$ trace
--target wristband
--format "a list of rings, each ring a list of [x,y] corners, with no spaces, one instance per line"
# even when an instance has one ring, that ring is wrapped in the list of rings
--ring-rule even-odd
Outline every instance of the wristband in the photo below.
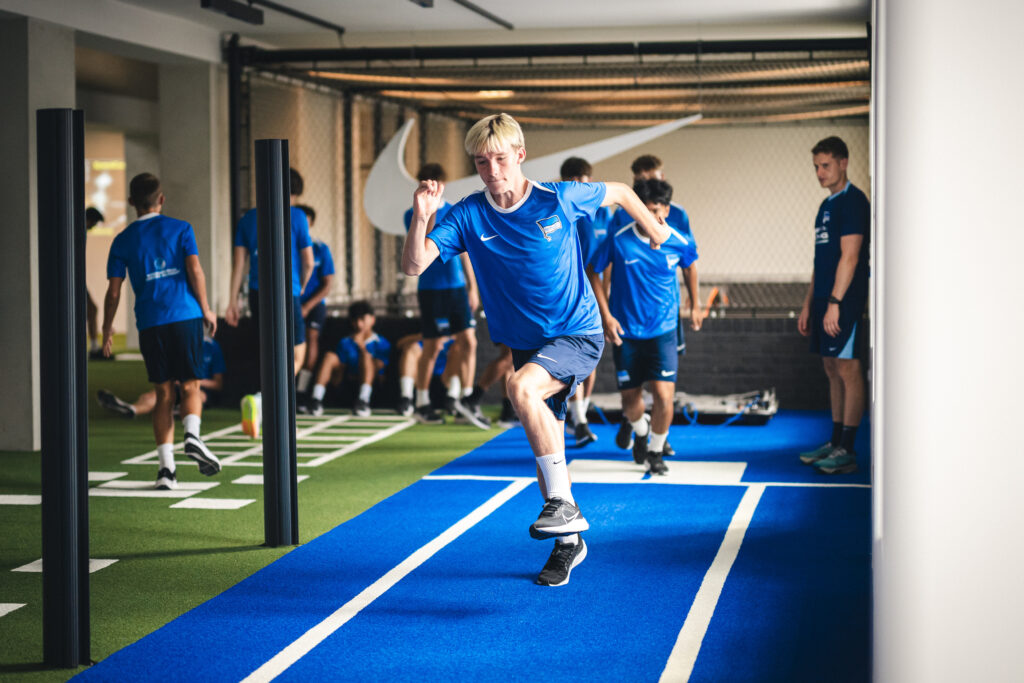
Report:
[[[833,304],[841,304],[841,300],[837,298],[833,295],[830,295],[828,299],[828,303]]]

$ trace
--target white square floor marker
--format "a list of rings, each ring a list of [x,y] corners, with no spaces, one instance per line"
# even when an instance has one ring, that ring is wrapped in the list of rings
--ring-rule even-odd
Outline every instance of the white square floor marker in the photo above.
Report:
[[[115,559],[89,559],[89,573],[93,573],[109,566],[119,561]],[[23,566],[10,570],[16,572],[41,573],[43,570],[43,560],[39,559]]]
[[[579,459],[572,460],[568,466],[573,482],[588,483],[634,483],[718,485],[743,485],[741,479],[747,463],[743,462],[717,462],[683,461],[669,458],[664,460],[669,470],[665,476],[652,476],[645,479],[646,472],[643,466],[636,464],[630,460],[601,460]]]
[[[178,482],[177,488],[172,490],[162,490],[154,489],[154,481],[114,480],[89,489],[89,495],[99,497],[130,497],[153,498],[185,498],[218,486],[219,482]]]
[[[0,505],[41,505],[41,495],[0,495]]]
[[[229,510],[238,509],[254,502],[254,499],[234,499],[212,498],[189,498],[178,502],[170,506],[172,508],[223,510]]]

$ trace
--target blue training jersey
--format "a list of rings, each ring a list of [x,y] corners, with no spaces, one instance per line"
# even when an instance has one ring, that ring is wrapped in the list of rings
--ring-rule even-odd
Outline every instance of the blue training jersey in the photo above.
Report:
[[[314,268],[307,284],[301,296],[301,302],[306,303],[311,297],[314,292],[319,288],[324,276],[335,274],[335,268],[331,252],[327,244],[319,240],[314,240],[312,244],[314,259]]]
[[[111,245],[107,265],[107,278],[129,276],[136,299],[134,309],[138,330],[170,323],[202,317],[202,311],[189,285],[186,274],[185,259],[187,255],[199,255],[192,226],[186,222],[157,214],[140,220],[136,220],[115,237]]]
[[[300,296],[301,290],[301,258],[299,250],[303,248],[312,246],[306,214],[299,208],[290,206],[292,254],[292,296]],[[257,208],[252,208],[239,221],[233,246],[241,246],[246,248],[250,253],[249,290],[258,290],[258,242],[257,229],[258,225]]]
[[[870,206],[867,197],[859,188],[848,182],[842,190],[824,200],[819,208],[815,224],[814,289],[814,297],[826,298],[831,295],[841,254],[841,236],[861,234],[863,238],[855,271],[844,300],[848,297],[861,301],[866,300],[868,290],[870,223]]]
[[[563,336],[601,334],[602,328],[596,301],[585,274],[581,248],[575,224],[582,217],[593,219],[605,196],[605,183],[538,183],[530,180],[526,193],[516,205],[508,209],[500,208],[486,190],[474,193],[457,203],[426,237],[436,243],[444,262],[466,250],[473,264],[492,340],[520,350],[537,349],[550,340]]]
[[[421,290],[430,290],[449,289],[466,286],[466,282],[462,265],[460,259],[453,259],[446,262],[437,259],[419,276],[417,288]],[[453,206],[444,202],[438,210],[435,219],[435,226],[440,223]],[[410,228],[413,211],[410,207],[404,215],[406,233]]]
[[[696,250],[696,242],[692,233],[688,216],[682,206],[674,202],[670,202],[669,209],[669,214],[666,219],[666,223],[673,227],[691,242]],[[635,221],[624,209],[620,208],[614,213],[608,226],[608,233],[614,233],[629,224]]]
[[[346,374],[351,376],[357,373],[359,360],[359,348],[352,336],[341,338],[335,350],[340,360],[346,367]],[[365,345],[366,349],[374,359],[383,361],[385,368],[389,360],[390,346],[388,340],[374,333]]]
[[[677,268],[688,268],[698,258],[695,243],[670,223],[670,236],[658,250],[651,249],[650,240],[639,233],[634,221],[608,235],[595,257],[594,268],[599,272],[611,264],[612,268],[609,306],[612,314],[619,322],[623,330],[623,337],[631,339],[649,339],[677,329],[679,316],[680,290],[677,278]]]
[[[221,348],[217,342],[212,339],[204,338],[202,346],[202,358],[201,379],[212,379],[217,373],[226,373],[226,366]]]
[[[607,236],[608,228],[613,216],[612,207],[604,206],[598,209],[593,220],[588,217],[581,218],[577,223],[577,228],[582,249],[584,265],[591,265],[596,252]]]

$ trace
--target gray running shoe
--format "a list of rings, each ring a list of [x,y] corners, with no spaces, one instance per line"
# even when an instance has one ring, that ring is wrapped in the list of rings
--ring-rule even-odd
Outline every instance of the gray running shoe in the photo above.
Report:
[[[587,547],[581,535],[575,544],[560,543],[556,542],[555,546],[544,567],[535,581],[538,585],[549,586],[561,586],[568,583],[572,569],[585,559],[587,552]]]
[[[649,451],[647,453],[646,469],[653,475],[663,476],[668,473],[668,467],[663,461],[661,452]]]
[[[554,497],[547,500],[538,519],[529,529],[530,536],[536,539],[543,539],[585,531],[589,528],[589,524],[582,515],[578,506],[561,498]]]

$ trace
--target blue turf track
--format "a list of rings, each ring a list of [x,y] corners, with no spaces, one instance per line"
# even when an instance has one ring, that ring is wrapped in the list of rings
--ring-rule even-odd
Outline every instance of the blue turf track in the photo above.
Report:
[[[566,587],[546,588],[532,584],[552,545],[530,539],[525,531],[542,505],[535,486],[527,487],[412,572],[284,672],[277,680],[516,680],[657,681],[746,486],[669,485],[577,483],[572,489],[593,528],[585,535],[590,551]],[[761,499],[720,598],[692,674],[693,681],[869,681],[870,663],[870,489],[864,488],[768,487]],[[506,486],[508,481],[423,480],[288,554],[255,575],[79,675],[84,680],[239,681],[400,562]],[[796,462],[795,451],[816,446],[831,427],[826,414],[782,412],[767,427],[673,427],[670,438],[679,456],[694,460],[748,462],[743,482],[868,483],[867,428],[860,430],[861,473],[827,478]],[[436,475],[534,476],[533,464],[521,429],[512,429],[438,471]],[[570,458],[630,460],[630,455],[612,446],[614,427],[596,426],[599,442],[569,453]]]

